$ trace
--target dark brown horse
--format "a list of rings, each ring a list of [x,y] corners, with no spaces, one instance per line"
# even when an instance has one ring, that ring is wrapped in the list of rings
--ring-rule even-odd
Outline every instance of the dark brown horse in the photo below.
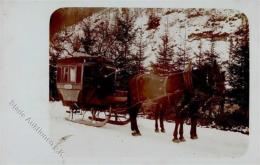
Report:
[[[179,140],[184,142],[183,131],[183,125],[185,117],[191,117],[191,138],[197,138],[196,129],[197,117],[196,117],[198,109],[214,96],[214,94],[220,93],[224,90],[224,86],[223,73],[221,73],[220,69],[216,63],[211,64],[206,64],[197,69],[191,69],[191,67],[183,72],[177,73],[172,74],[168,76],[161,76],[149,74],[142,74],[134,76],[129,82],[128,102],[130,107],[129,111],[131,122],[131,130],[133,131],[132,135],[140,135],[140,131],[139,131],[136,118],[138,114],[139,109],[143,103],[147,100],[151,100],[157,103],[159,107],[159,114],[161,110],[165,109],[167,106],[174,110],[176,116],[175,120],[174,141]],[[161,120],[161,130],[165,131],[164,130],[163,123],[163,117],[159,115]],[[158,127],[158,124],[156,124],[155,131]]]
[[[208,63],[192,71],[192,89],[185,89],[182,97],[178,104],[176,114],[176,122],[174,131],[173,136],[173,142],[185,141],[183,134],[183,127],[184,119],[188,117],[191,119],[191,123],[190,136],[191,139],[198,139],[196,128],[197,122],[199,116],[198,112],[201,107],[203,111],[213,103],[218,104],[222,113],[224,106],[224,95],[225,87],[224,83],[225,81],[225,77],[224,72],[221,72],[219,65],[214,60],[212,64]],[[179,132],[179,138],[177,137]]]
[[[172,74],[168,76],[161,76],[153,74],[140,74],[133,77],[129,82],[128,99],[130,119],[131,119],[131,130],[133,131],[132,135],[140,135],[140,132],[138,128],[136,118],[140,108],[142,104],[147,101],[151,102],[156,103],[157,107],[155,111],[155,117],[161,119],[160,121],[161,131],[164,132],[163,119],[163,114],[167,108],[167,107],[176,105],[180,99],[183,94],[183,90],[187,88],[191,88],[191,71],[184,72],[186,73],[181,72]],[[158,131],[158,124],[156,119],[155,127],[156,126],[155,130]]]

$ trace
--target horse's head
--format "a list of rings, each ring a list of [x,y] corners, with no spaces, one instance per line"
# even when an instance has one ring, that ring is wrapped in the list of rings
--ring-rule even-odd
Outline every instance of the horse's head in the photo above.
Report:
[[[194,69],[192,70],[192,74],[193,88],[208,95],[208,96],[217,95],[221,95],[224,93],[225,89],[225,83],[224,85],[225,79],[225,72],[221,71],[219,66],[215,60],[214,62],[210,63],[205,63],[204,65],[200,66],[196,69]]]

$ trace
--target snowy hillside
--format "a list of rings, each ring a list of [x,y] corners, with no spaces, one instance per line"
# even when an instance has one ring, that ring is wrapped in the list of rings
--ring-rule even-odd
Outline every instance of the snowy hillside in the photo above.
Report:
[[[157,164],[171,164],[178,161],[188,159],[198,159],[203,158],[204,160],[210,158],[236,158],[242,156],[247,150],[249,136],[240,133],[230,132],[206,128],[198,128],[198,133],[199,139],[195,140],[191,140],[189,137],[189,132],[190,126],[186,125],[184,127],[184,137],[186,138],[186,142],[180,143],[172,143],[172,136],[174,123],[165,123],[166,133],[154,133],[154,121],[141,118],[138,118],[138,120],[142,136],[134,137],[130,135],[130,125],[120,126],[108,124],[100,128],[92,127],[66,121],[64,117],[68,115],[65,113],[66,107],[62,106],[62,102],[50,102],[51,125],[50,126],[52,138],[59,143],[64,152],[64,164],[74,164],[78,162],[81,162],[93,164],[122,164],[142,162]]]
[[[181,49],[186,51],[192,59],[200,51],[205,52],[210,50],[212,45],[211,44],[209,35],[213,35],[216,36],[214,42],[214,52],[220,56],[220,61],[226,61],[229,57],[229,49],[230,41],[232,37],[244,21],[248,21],[237,11],[230,10],[200,9],[133,9],[135,8],[129,10],[132,15],[134,15],[135,19],[134,25],[135,29],[141,28],[143,32],[143,37],[147,45],[144,52],[148,58],[145,60],[144,64],[147,68],[151,61],[154,62],[158,53],[158,47],[161,42],[161,36],[167,31],[169,34],[171,42],[175,44],[174,50],[176,54]],[[96,26],[102,22],[108,21],[110,26],[114,24],[116,14],[121,13],[121,9],[109,8],[96,13],[91,16],[86,18],[77,24],[67,28],[68,33],[73,33],[69,38],[73,41],[79,38],[84,38],[83,25],[88,24],[92,28],[96,28]],[[151,29],[148,28],[148,20],[151,15],[153,15],[159,19],[159,26]],[[63,53],[63,56],[67,56],[69,52],[73,52],[72,43],[64,42],[64,47],[69,51]]]

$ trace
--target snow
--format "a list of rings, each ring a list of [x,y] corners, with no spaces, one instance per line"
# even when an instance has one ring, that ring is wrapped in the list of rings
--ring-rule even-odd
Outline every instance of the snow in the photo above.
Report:
[[[116,163],[120,164],[127,163],[141,163],[148,162],[156,164],[163,162],[166,164],[182,160],[192,159],[229,158],[237,158],[242,156],[247,150],[249,136],[236,132],[230,132],[207,128],[198,127],[198,133],[199,139],[195,140],[190,140],[189,135],[190,125],[184,125],[184,135],[186,139],[186,142],[180,143],[172,143],[172,136],[174,124],[165,122],[166,133],[154,133],[154,121],[138,117],[138,123],[142,136],[134,137],[130,135],[130,124],[122,126],[107,124],[103,127],[99,128],[87,126],[67,121],[64,118],[69,116],[65,112],[69,108],[63,106],[61,102],[50,102],[49,107],[51,118],[50,125],[52,138],[57,141],[60,141],[60,146],[64,151],[64,164],[73,164],[80,162],[95,164],[109,164]]]

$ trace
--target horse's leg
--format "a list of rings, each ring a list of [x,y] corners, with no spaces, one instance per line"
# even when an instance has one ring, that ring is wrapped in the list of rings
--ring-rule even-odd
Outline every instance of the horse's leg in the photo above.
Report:
[[[158,120],[159,116],[157,109],[154,114],[155,114],[155,132],[159,132],[158,124]]]
[[[138,128],[137,121],[137,117],[139,109],[139,106],[136,106],[132,108],[129,110],[130,119],[131,123],[131,130],[133,131],[132,134],[134,136],[136,136],[141,135],[139,130]]]
[[[134,110],[129,110],[130,121],[131,127],[131,131],[134,131],[135,130],[134,125],[134,116],[132,111]]]
[[[180,135],[179,140],[183,142],[184,140],[185,142],[185,139],[183,135],[183,130],[184,118],[181,118],[180,121],[180,128],[179,133]]]
[[[134,127],[136,135],[141,135],[139,129],[138,128],[137,121],[137,117],[139,109],[140,108],[136,108],[135,110],[134,117]]]
[[[195,117],[191,117],[191,126],[190,135],[191,139],[197,139],[198,137],[196,132],[197,118]]]
[[[160,109],[160,122],[161,132],[165,133],[163,132],[165,132],[164,123],[164,109]]]
[[[179,142],[178,135],[178,130],[180,121],[179,118],[176,117],[175,122],[175,127],[174,131],[173,136],[174,137],[173,142]]]
[[[223,115],[224,111],[225,98],[221,98],[220,103],[220,114]],[[224,97],[223,95],[222,97]]]

